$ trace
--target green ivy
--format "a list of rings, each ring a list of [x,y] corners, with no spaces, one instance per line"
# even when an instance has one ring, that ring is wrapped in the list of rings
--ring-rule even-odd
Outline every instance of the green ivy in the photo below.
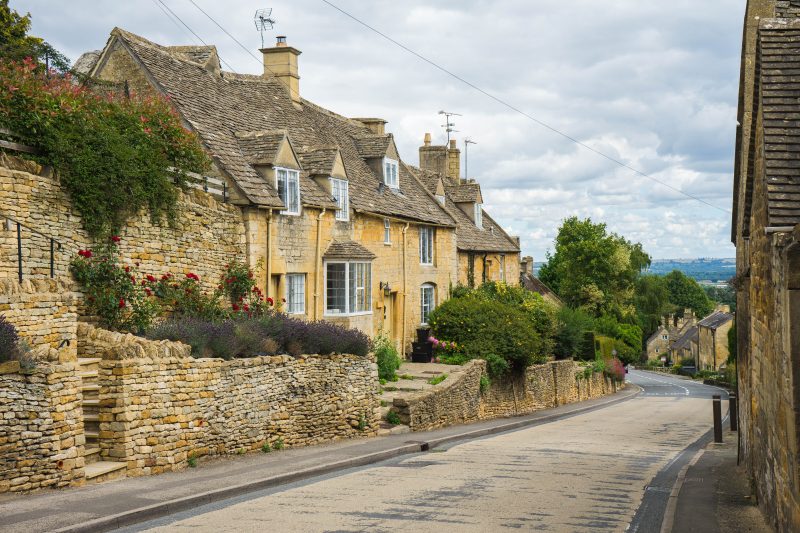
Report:
[[[31,59],[20,63],[0,61],[0,126],[15,132],[21,142],[38,148],[37,161],[55,167],[61,184],[68,192],[74,208],[81,216],[84,227],[91,236],[104,238],[118,232],[130,218],[146,208],[154,223],[174,220],[177,213],[178,185],[185,186],[185,171],[204,172],[211,164],[196,136],[183,128],[180,118],[165,98],[154,96],[141,97],[95,92],[80,85],[69,75],[44,74]]]

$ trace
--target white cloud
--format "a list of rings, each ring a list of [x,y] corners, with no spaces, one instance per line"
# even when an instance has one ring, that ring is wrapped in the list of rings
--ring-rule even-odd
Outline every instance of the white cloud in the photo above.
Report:
[[[679,189],[726,209],[730,206],[741,28],[744,4],[737,0],[639,0],[572,0],[501,0],[494,2],[375,1],[335,0],[338,5],[403,43],[535,117]],[[523,251],[542,259],[562,219],[573,214],[607,222],[610,229],[639,242],[655,257],[733,256],[729,238],[729,214],[714,210],[620,167],[560,137],[459,82],[372,33],[318,0],[277,0],[270,3],[278,26],[264,38],[269,45],[281,33],[300,51],[301,93],[321,105],[348,116],[381,116],[389,121],[404,159],[415,164],[423,133],[432,132],[436,141],[444,141],[438,109],[457,111],[458,141],[467,135],[479,143],[470,148],[469,174],[479,179],[493,217],[522,237]],[[112,27],[119,26],[163,44],[191,44],[195,39],[167,18],[152,0],[113,3],[84,0],[57,2],[11,0],[11,7],[33,15],[33,33],[45,38],[73,59],[85,50],[102,48]],[[216,44],[222,57],[240,72],[260,73],[261,66],[186,0],[165,0],[206,42]],[[257,56],[261,40],[251,21],[256,7],[250,2],[195,0]]]

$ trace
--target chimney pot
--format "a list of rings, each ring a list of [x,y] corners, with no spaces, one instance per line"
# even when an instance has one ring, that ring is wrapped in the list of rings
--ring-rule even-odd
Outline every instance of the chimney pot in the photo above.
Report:
[[[455,139],[451,139],[450,142],[450,146],[449,146],[451,150],[456,149],[457,147],[456,141]]]
[[[430,146],[431,144],[431,134],[426,132],[424,136],[424,146]]]
[[[276,46],[280,47],[284,47],[287,46],[286,37],[287,36],[277,36],[276,39]]]

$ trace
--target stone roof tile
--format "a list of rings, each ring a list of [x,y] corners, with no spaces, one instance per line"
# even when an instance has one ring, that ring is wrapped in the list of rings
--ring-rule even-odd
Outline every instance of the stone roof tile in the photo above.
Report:
[[[376,255],[357,242],[353,241],[334,241],[329,246],[323,256],[326,259],[365,259],[370,260],[374,259]]]
[[[733,320],[733,314],[717,311],[706,317],[702,320],[698,322],[698,326],[706,327],[712,329],[717,329],[721,326],[730,321]]]

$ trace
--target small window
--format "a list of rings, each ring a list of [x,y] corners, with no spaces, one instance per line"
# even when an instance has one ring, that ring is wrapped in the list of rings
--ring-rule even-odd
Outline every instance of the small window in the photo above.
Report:
[[[500,274],[500,280],[504,282],[506,281],[505,261],[506,257],[503,253],[499,256],[500,260],[499,262]]]
[[[388,186],[392,188],[399,188],[398,167],[398,161],[387,158],[384,158],[383,162],[384,174],[384,183]]]
[[[435,195],[435,197],[437,200],[441,205],[445,205],[445,202],[446,200],[444,195]]]
[[[391,244],[391,228],[390,221],[387,217],[384,220],[384,244]]]
[[[419,228],[420,242],[420,264],[427,265],[432,265],[434,260],[434,227],[422,226]]]
[[[276,168],[276,183],[279,197],[287,208],[280,213],[291,215],[300,215],[300,200],[299,171],[281,168]]]
[[[326,314],[363,314],[371,312],[371,264],[364,262],[328,262],[326,266],[326,302],[325,306]]]
[[[421,286],[420,298],[421,306],[421,323],[427,325],[428,323],[430,313],[435,307],[435,290],[434,285],[427,283]]]
[[[332,189],[332,195],[336,201],[337,204],[337,208],[335,216],[336,220],[345,221],[349,220],[349,194],[348,181],[334,178],[330,178]]]
[[[475,224],[479,229],[483,229],[482,220],[482,204],[478,203],[474,203],[474,220]]]
[[[305,314],[305,274],[287,274],[286,278],[287,286],[287,313],[292,314]]]

